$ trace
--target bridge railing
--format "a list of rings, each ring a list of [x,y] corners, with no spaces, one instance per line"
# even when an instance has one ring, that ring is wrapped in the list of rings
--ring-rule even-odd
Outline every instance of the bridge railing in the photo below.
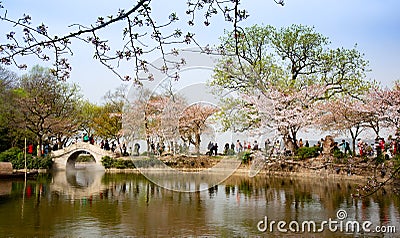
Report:
[[[53,157],[59,157],[74,151],[80,150],[84,150],[90,153],[94,153],[105,156],[107,155],[112,157],[113,155],[113,153],[112,152],[101,149],[99,146],[90,144],[91,143],[83,142],[78,142],[76,143],[70,145],[70,146],[54,151],[51,152]]]

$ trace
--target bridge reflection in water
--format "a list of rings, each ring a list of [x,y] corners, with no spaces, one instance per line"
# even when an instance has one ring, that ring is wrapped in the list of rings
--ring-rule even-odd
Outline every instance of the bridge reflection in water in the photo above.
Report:
[[[73,200],[77,200],[87,198],[94,195],[98,195],[102,191],[106,190],[107,186],[102,183],[102,178],[105,172],[100,170],[91,170],[81,169],[77,170],[69,169],[68,170],[60,171],[53,173],[53,179],[50,185],[50,190],[65,196],[68,199]]]

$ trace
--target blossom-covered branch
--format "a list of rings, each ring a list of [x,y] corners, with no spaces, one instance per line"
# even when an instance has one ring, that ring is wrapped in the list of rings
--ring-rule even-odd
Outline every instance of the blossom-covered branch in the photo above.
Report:
[[[98,17],[93,24],[87,26],[77,23],[70,26],[70,32],[64,35],[52,35],[48,25],[44,23],[37,26],[33,26],[32,16],[25,14],[17,19],[10,18],[5,6],[0,1],[0,8],[4,9],[0,16],[3,29],[11,28],[6,35],[6,41],[0,43],[0,62],[4,65],[13,65],[23,70],[28,67],[21,56],[34,56],[40,60],[53,62],[52,73],[60,79],[64,80],[70,77],[71,65],[68,59],[74,54],[72,45],[74,40],[82,41],[93,46],[94,50],[94,58],[110,70],[122,80],[135,80],[138,84],[142,80],[152,80],[151,67],[161,71],[170,77],[180,78],[177,74],[169,73],[185,64],[185,59],[171,60],[166,56],[170,54],[175,56],[179,54],[178,47],[183,45],[194,44],[206,53],[210,51],[197,44],[195,37],[195,32],[183,32],[182,25],[178,24],[181,20],[177,13],[173,12],[169,14],[167,19],[157,19],[152,14],[152,0],[138,0],[130,9],[120,9],[117,13]],[[205,27],[211,25],[211,20],[214,15],[222,14],[228,23],[235,23],[232,27],[237,28],[239,22],[247,18],[248,12],[244,9],[240,9],[240,0],[231,1],[221,0],[188,0],[186,14],[190,19],[186,22],[190,27],[196,23],[195,17],[203,13]],[[122,39],[123,43],[115,48],[112,42],[102,36],[99,32],[112,26],[121,26]],[[160,66],[149,63],[148,56],[155,53],[160,54],[163,59],[164,63]],[[134,71],[125,75],[119,71],[120,64],[126,62]],[[283,1],[274,1],[283,6]]]

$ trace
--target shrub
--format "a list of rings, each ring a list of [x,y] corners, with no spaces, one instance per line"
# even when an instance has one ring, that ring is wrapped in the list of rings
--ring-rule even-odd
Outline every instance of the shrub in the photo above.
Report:
[[[112,158],[108,156],[103,156],[105,157],[102,157],[101,161],[103,165],[106,169],[111,168],[113,164],[113,160]]]
[[[400,154],[395,154],[397,155],[394,155],[393,159],[394,163],[394,167],[396,168],[400,167]],[[399,177],[399,174],[396,176]]]
[[[0,162],[8,162],[17,161],[18,159],[18,154],[22,153],[22,150],[18,148],[14,147],[0,153]]]
[[[235,151],[232,149],[228,149],[226,155],[235,155]]]
[[[31,156],[33,161],[36,162],[35,168],[48,169],[50,169],[52,166],[53,162],[51,157],[49,156],[48,156],[37,158]]]
[[[382,164],[385,160],[385,158],[383,154],[378,155],[374,160],[375,162],[375,166],[376,165]]]
[[[124,169],[126,168],[125,164],[123,160],[116,159],[113,161],[113,165],[112,167],[119,169]]]
[[[95,161],[94,157],[92,155],[88,154],[87,155],[85,154],[81,154],[81,156],[80,154],[76,160],[76,162],[91,162]]]
[[[395,163],[396,166],[397,164],[400,165],[400,154],[397,154],[393,156],[393,160]]]
[[[124,160],[126,168],[135,168],[135,166],[133,162],[134,161],[128,160]]]
[[[106,169],[113,168],[122,169],[131,168],[135,168],[134,162],[130,160],[118,159],[114,159],[108,156],[103,156],[105,157],[102,157],[101,161],[103,165]]]
[[[0,154],[0,161],[3,162],[11,162],[13,166],[14,169],[24,169],[25,167],[25,161],[24,154],[22,150],[18,148],[11,148],[1,153]],[[43,157],[36,158],[38,157],[34,157],[30,154],[26,155],[27,164],[27,168],[30,169],[50,169],[52,166],[52,162],[53,164],[51,157],[47,156]]]
[[[319,154],[319,148],[317,147],[302,147],[297,150],[296,155],[298,159],[303,160],[309,158],[313,158],[318,156]]]
[[[247,151],[242,152],[240,156],[241,160],[242,158],[242,163],[246,164],[247,162],[248,164],[251,158],[251,152],[246,150]]]
[[[333,157],[337,159],[341,159],[345,158],[345,156],[343,152],[338,149],[334,150],[333,151]]]

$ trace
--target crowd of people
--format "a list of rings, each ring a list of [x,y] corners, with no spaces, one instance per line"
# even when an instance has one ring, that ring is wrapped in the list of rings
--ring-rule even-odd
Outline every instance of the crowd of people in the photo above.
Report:
[[[355,146],[356,147],[355,156],[383,156],[388,159],[399,153],[400,153],[400,137],[396,138],[389,136],[387,140],[383,138],[377,138],[371,143],[362,140],[361,138],[357,139]],[[115,153],[120,153],[124,156],[133,155],[140,155],[140,144],[135,142],[133,151],[131,147],[128,149],[125,143],[122,143],[117,145],[115,141],[111,141],[107,140],[101,140],[98,144],[100,148]],[[245,140],[243,142],[239,139],[234,143],[225,143],[222,155],[233,155],[248,150],[262,150],[256,139],[253,143]],[[264,143],[264,149],[267,153],[287,155],[293,155],[293,151],[285,147],[283,141],[266,139]],[[156,155],[161,155],[165,152],[174,152],[183,153],[189,149],[187,147],[185,151],[184,146],[176,144],[168,144],[167,149],[164,143],[160,142],[155,143],[150,143],[150,152]],[[53,150],[58,150],[58,143],[53,143],[52,147],[50,143],[45,143],[40,147],[34,148],[33,144],[29,144],[27,150],[30,155],[37,151],[40,151],[42,155],[47,155]],[[345,155],[353,155],[353,153],[349,142],[343,139],[339,142],[335,141],[331,147],[331,151],[339,151]],[[89,135],[85,132],[81,138],[75,137],[70,144],[74,144],[81,141],[94,145],[96,142],[93,135]],[[207,148],[206,155],[218,155],[218,143],[209,141]],[[296,141],[296,148],[310,147],[309,141],[301,138]],[[322,138],[312,146],[318,147],[320,152],[322,153],[325,140]]]
[[[351,144],[348,140],[342,139],[339,142],[335,141],[329,145],[330,152],[339,151],[346,156],[367,156],[374,157],[382,155],[388,159],[399,153],[400,153],[400,137],[398,140],[390,136],[386,141],[384,138],[376,138],[373,143],[368,143],[360,138],[356,142],[356,150],[354,155],[351,148]],[[262,150],[256,139],[252,144],[250,141],[244,141],[236,140],[236,143],[226,143],[224,146],[223,154],[228,155],[242,152],[246,150]],[[280,155],[281,154],[286,156],[293,155],[293,151],[285,147],[283,141],[279,140],[273,141],[267,138],[264,143],[264,150],[269,153],[276,155]],[[313,146],[319,148],[319,152],[322,154],[325,141],[323,137],[311,146],[309,140],[304,140],[301,138],[296,141],[296,148],[309,147]],[[207,155],[217,155],[218,151],[218,144],[210,141],[207,148],[208,150]]]
[[[373,156],[377,157],[379,156],[383,156],[387,159],[389,159],[400,152],[400,138],[398,139],[394,138],[390,135],[386,141],[385,140],[385,139],[381,137],[382,138],[376,138],[374,142],[369,144],[361,139],[358,139],[357,141],[358,155],[363,156]]]
[[[357,156],[377,157],[382,155],[388,159],[392,157],[400,152],[400,138],[396,139],[391,136],[389,136],[387,140],[381,137],[376,138],[373,143],[369,143],[364,141],[360,138],[357,139],[355,146],[355,154],[352,153],[351,145],[348,140],[342,139],[340,142],[334,141],[328,145],[330,152],[339,151],[344,155]],[[281,144],[279,140],[272,142],[268,139],[265,142],[265,147],[266,151],[272,151],[272,153],[277,154],[279,153],[292,154],[292,151],[290,151]],[[319,148],[319,152],[322,153],[324,144],[326,139],[322,138],[312,146]],[[303,139],[299,139],[296,143],[298,148],[306,147],[310,147],[309,141],[307,140],[303,143]]]
[[[118,145],[114,142],[115,141],[111,142],[111,146],[108,140],[107,139],[105,140],[101,140],[100,144],[100,148],[106,150],[106,151],[110,151],[114,153],[120,152],[123,156],[127,156],[131,154],[128,151],[125,143],[120,144],[117,146]],[[119,148],[119,151],[117,151],[117,148]]]
[[[119,144],[117,145],[115,141],[110,142],[107,138],[106,140],[101,140],[100,143],[98,143],[101,149],[115,153],[120,153],[124,156],[127,156],[131,154],[129,153],[125,143]],[[94,145],[96,144],[93,134],[89,136],[87,133],[83,133],[82,138],[76,137],[72,140],[71,144],[74,144],[81,141],[87,143]]]

